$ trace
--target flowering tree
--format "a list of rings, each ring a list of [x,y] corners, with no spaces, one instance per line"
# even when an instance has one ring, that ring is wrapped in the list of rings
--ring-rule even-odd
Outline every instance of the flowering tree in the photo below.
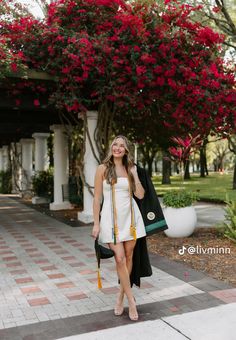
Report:
[[[234,0],[215,0],[211,1],[207,0],[197,0],[198,4],[202,5],[201,11],[204,17],[208,19],[208,22],[215,26],[219,31],[224,33],[226,37],[224,43],[228,49],[230,48],[235,57],[236,49],[235,39],[236,31],[236,26],[235,21],[236,17],[235,15],[236,5]],[[192,1],[196,3],[196,0]]]
[[[189,161],[190,155],[202,144],[201,137],[200,135],[191,136],[193,135],[189,134],[188,135],[185,139],[178,137],[173,137],[171,138],[175,146],[171,146],[168,150],[170,155],[172,159],[173,160],[178,163],[180,169],[180,173],[182,180],[187,179],[185,178],[186,174],[186,168]]]
[[[14,50],[11,45],[11,40],[7,34],[5,35],[6,31],[4,30],[6,25],[13,20],[17,20],[23,16],[29,15],[27,8],[16,2],[12,0],[10,1],[0,0],[0,23],[1,21],[0,28],[0,68],[0,79],[12,73],[25,70],[27,65],[24,65],[24,55],[22,51],[18,50]]]
[[[174,1],[166,1],[161,8],[155,3],[129,3],[123,0],[58,0],[48,5],[48,13],[43,21],[36,20],[29,16],[4,24],[4,39],[9,39],[14,53],[22,53],[22,62],[31,68],[47,72],[58,79],[56,89],[51,95],[51,99],[60,110],[69,113],[76,113],[90,109],[99,109],[99,128],[96,135],[101,157],[104,152],[112,130],[112,121],[125,115],[127,127],[134,118],[144,119],[148,116],[151,124],[153,117],[161,126],[160,132],[164,135],[167,129],[181,135],[194,131],[202,135],[208,135],[210,131],[222,133],[234,128],[236,104],[234,70],[226,67],[219,55],[219,47],[224,38],[209,27],[203,27],[201,23],[192,21],[192,15],[200,8],[179,4]],[[100,136],[105,124],[106,129],[101,140]]]

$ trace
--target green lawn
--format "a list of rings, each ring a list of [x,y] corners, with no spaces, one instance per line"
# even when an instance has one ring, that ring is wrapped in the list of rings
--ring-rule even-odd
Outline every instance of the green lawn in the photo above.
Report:
[[[157,190],[158,195],[162,195],[169,190],[177,189],[182,187],[189,191],[193,192],[197,194],[198,198],[204,200],[204,199],[209,200],[224,201],[226,197],[226,192],[232,200],[236,200],[236,190],[232,190],[232,182],[233,174],[225,174],[221,175],[218,173],[210,173],[208,177],[202,178],[199,177],[199,174],[191,174],[191,180],[186,181],[182,184],[179,176],[171,176],[171,185],[161,185],[161,176],[154,176],[152,179],[155,186],[156,192]]]

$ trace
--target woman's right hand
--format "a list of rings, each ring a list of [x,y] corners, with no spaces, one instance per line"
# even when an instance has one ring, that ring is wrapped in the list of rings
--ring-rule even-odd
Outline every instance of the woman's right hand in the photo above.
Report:
[[[93,227],[91,236],[96,239],[98,237],[100,230],[100,226],[98,225],[94,225],[94,227]]]

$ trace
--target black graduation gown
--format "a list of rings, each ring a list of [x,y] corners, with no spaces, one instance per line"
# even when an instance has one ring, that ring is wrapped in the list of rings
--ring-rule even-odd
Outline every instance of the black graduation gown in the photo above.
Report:
[[[144,198],[140,200],[134,196],[134,197],[141,212],[144,223],[146,230],[147,236],[148,236],[163,230],[168,229],[161,206],[151,179],[147,171],[141,167],[137,166],[138,176],[143,187],[145,191]]]
[[[154,187],[150,177],[146,171],[146,170],[138,166],[137,165],[137,170],[140,181],[145,191],[144,199],[141,200],[134,196],[139,208],[143,218],[144,224],[147,230],[147,236],[160,231],[164,230],[168,228]],[[140,287],[140,277],[147,277],[152,275],[152,270],[149,258],[147,247],[146,236],[141,238],[137,239],[133,254],[133,262],[132,271],[130,277],[131,286],[134,284]]]

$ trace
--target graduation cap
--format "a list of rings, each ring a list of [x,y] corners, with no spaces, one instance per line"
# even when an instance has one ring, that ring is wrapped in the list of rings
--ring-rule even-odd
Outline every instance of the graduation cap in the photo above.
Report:
[[[101,289],[102,287],[100,271],[100,261],[101,259],[105,259],[110,258],[114,256],[114,251],[109,248],[106,247],[102,245],[98,242],[98,238],[95,239],[95,244],[94,244],[96,255],[98,267],[97,274],[98,272],[98,288]]]

